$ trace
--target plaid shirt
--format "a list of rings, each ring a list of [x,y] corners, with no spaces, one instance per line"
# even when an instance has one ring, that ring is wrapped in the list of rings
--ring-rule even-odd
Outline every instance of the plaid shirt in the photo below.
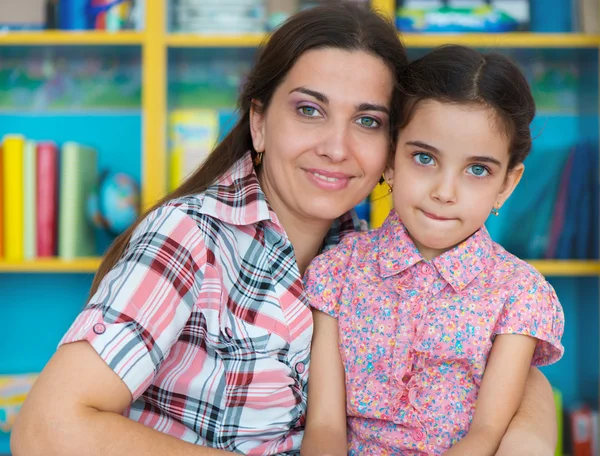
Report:
[[[98,290],[64,337],[60,344],[83,340],[88,341],[131,391],[134,401],[123,414],[150,427],[195,444],[252,455],[298,454],[303,433],[312,324],[312,317],[303,294],[303,286],[290,241],[261,191],[249,153],[203,193],[171,201],[149,214],[136,230],[123,256],[103,280]],[[356,220],[347,214],[335,223],[324,244],[324,249],[336,244],[344,233],[355,230]]]

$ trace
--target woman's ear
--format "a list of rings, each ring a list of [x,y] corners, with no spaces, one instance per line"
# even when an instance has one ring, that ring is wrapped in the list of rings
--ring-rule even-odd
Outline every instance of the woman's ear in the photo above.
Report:
[[[388,165],[384,171],[383,176],[384,179],[387,184],[392,188],[393,188],[394,182],[394,169],[393,167]]]
[[[511,170],[507,174],[504,184],[500,193],[497,200],[500,207],[503,205],[513,192],[516,187],[522,178],[525,167],[523,163],[521,163]]]
[[[262,103],[257,100],[252,100],[249,114],[250,118],[250,130],[252,138],[253,147],[256,152],[265,152],[265,123],[264,121],[265,115]]]

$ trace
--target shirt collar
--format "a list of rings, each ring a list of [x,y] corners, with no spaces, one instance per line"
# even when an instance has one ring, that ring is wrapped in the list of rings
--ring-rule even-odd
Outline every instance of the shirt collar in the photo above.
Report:
[[[234,225],[251,225],[263,221],[270,221],[282,231],[283,230],[276,215],[270,207],[264,193],[261,188],[255,171],[251,153],[247,152],[244,156],[233,165],[227,172],[208,187],[204,193],[204,199],[200,212],[218,219],[226,223]],[[337,244],[343,236],[351,232],[359,231],[360,225],[359,220],[354,211],[350,211],[335,220],[323,243],[323,250],[327,250]]]
[[[250,152],[248,152],[241,158],[232,167],[205,190],[202,206],[200,212],[211,216],[229,224],[238,225],[250,225],[265,220],[273,220],[274,214],[268,204],[265,196],[260,187],[254,168]]]
[[[487,259],[492,248],[493,243],[486,228],[483,227],[465,241],[447,252],[435,258],[431,262],[445,281],[451,285],[455,291],[460,292],[476,278],[479,273],[485,269]],[[378,247],[380,275],[385,278],[400,273],[419,262],[424,260],[409,235],[404,225],[396,213],[392,211],[379,231]]]
[[[486,269],[491,250],[493,246],[493,241],[484,225],[474,234],[460,244],[432,261],[438,271],[442,276],[457,292],[461,291],[469,285],[480,273]]]

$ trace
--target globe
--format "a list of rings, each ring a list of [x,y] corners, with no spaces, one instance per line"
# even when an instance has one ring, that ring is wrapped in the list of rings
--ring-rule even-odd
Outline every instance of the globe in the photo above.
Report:
[[[137,218],[140,212],[140,197],[139,186],[133,178],[124,173],[119,172],[117,173],[105,173],[100,180],[96,189],[89,197],[87,208],[88,216],[92,222],[97,228],[102,229],[114,236],[117,236],[127,229]]]

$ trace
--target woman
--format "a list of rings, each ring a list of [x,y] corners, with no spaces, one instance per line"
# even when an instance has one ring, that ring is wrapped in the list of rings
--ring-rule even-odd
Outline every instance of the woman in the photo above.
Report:
[[[147,455],[298,454],[303,433],[312,317],[302,295],[301,276],[312,259],[356,226],[348,211],[368,194],[379,179],[388,157],[393,112],[390,101],[396,77],[407,59],[393,26],[374,14],[349,5],[317,8],[294,16],[272,36],[251,73],[240,99],[240,122],[194,175],[112,245],[93,283],[90,301],[64,338],[27,399],[13,433],[12,448],[14,455],[142,454]],[[515,427],[516,446],[520,451],[531,438],[524,425]],[[540,399],[539,379],[533,378],[534,398]],[[544,430],[552,434],[551,422]]]

